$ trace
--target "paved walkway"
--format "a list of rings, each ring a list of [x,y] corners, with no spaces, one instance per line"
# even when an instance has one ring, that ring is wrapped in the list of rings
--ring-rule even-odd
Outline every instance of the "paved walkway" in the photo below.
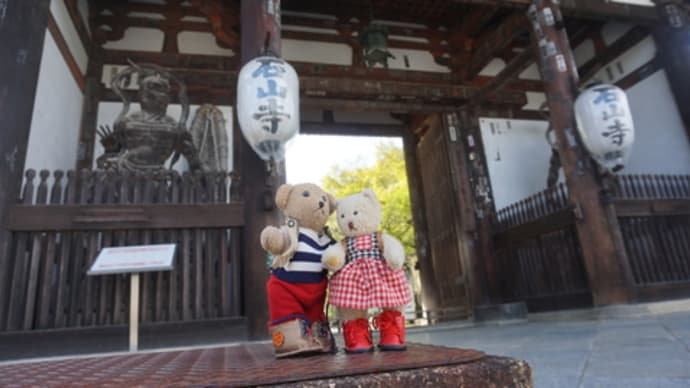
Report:
[[[408,341],[413,342],[482,350],[489,354],[514,357],[528,361],[532,369],[535,387],[571,387],[575,388],[604,387],[646,388],[653,387],[690,387],[690,300],[684,300],[643,305],[623,306],[555,313],[531,314],[527,322],[475,325],[466,322],[440,324],[430,328],[411,328],[408,332]],[[15,363],[4,361],[0,366]],[[18,361],[24,363],[30,360]]]
[[[490,354],[509,356],[526,360],[532,368],[535,387],[571,387],[575,388],[606,387],[644,388],[659,387],[690,387],[690,301],[679,301],[593,310],[586,310],[566,313],[530,314],[529,322],[506,325],[490,325],[467,327],[448,327],[422,331],[414,330],[408,335],[409,341],[478,349]]]

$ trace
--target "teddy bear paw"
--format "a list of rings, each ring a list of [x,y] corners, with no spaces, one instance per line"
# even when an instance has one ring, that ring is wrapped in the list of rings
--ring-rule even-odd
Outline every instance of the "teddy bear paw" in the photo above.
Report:
[[[345,262],[345,254],[341,246],[333,245],[325,250],[322,256],[322,263],[324,267],[330,271],[334,272],[340,269],[344,266]]]

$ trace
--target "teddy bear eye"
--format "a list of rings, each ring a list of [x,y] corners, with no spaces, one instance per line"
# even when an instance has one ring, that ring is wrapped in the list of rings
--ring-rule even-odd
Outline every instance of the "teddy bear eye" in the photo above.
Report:
[[[353,214],[353,215],[357,216],[355,215],[358,215],[358,211],[354,211]]]
[[[344,218],[345,216],[344,212],[342,215],[341,213],[341,218]]]
[[[303,197],[309,197],[310,195],[309,191],[305,191],[302,193]]]

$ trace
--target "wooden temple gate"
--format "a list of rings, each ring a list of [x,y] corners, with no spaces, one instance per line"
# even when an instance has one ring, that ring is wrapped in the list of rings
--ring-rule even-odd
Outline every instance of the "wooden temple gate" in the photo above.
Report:
[[[121,102],[102,82],[104,67],[126,65],[129,60],[159,64],[188,83],[190,103],[234,104],[236,79],[240,66],[267,48],[280,56],[281,33],[285,39],[338,43],[352,47],[351,66],[291,61],[300,76],[301,107],[321,111],[323,120],[301,123],[305,133],[402,136],[404,142],[420,266],[429,309],[441,319],[471,316],[473,306],[525,299],[533,309],[624,303],[690,291],[688,176],[601,177],[573,133],[572,103],[579,83],[578,70],[586,79],[652,33],[662,53],[617,82],[629,86],[663,67],[667,70],[677,99],[690,91],[689,52],[673,49],[687,36],[688,24],[651,8],[585,0],[427,1],[366,2],[369,7],[400,22],[426,24],[426,28],[389,26],[391,48],[427,51],[449,73],[366,67],[356,34],[372,22],[362,13],[365,2],[289,1],[281,8],[290,12],[280,19],[280,1],[239,1],[97,2],[87,22],[78,17],[77,1],[64,1],[89,58],[84,75],[73,62],[70,68],[85,96],[76,167],[89,170],[93,163],[99,102]],[[175,271],[143,276],[143,322],[192,322],[244,315],[251,338],[265,337],[267,316],[264,284],[267,276],[265,255],[255,238],[266,224],[280,224],[279,213],[264,202],[280,182],[272,181],[262,162],[235,129],[233,141],[236,173],[135,175],[88,171],[38,173],[23,170],[44,32],[57,30],[46,0],[25,0],[0,21],[0,32],[10,44],[0,46],[0,63],[9,69],[1,74],[0,115],[5,116],[0,153],[7,162],[0,170],[0,332],[115,325],[126,323],[127,280],[117,276],[86,277],[85,271],[101,247],[162,242],[178,243]],[[545,92],[566,182],[503,209],[495,209],[478,117],[544,120],[540,111],[523,109],[527,92]],[[165,35],[160,53],[106,48],[108,42],[120,40],[130,26],[162,30]],[[177,35],[184,31],[210,32],[221,47],[233,50],[234,56],[184,54],[179,51]],[[402,125],[333,122],[333,112],[388,112]],[[632,20],[639,24],[610,45],[602,41],[602,20],[609,18]],[[588,39],[593,40],[597,55],[577,69],[570,48]],[[518,76],[536,62],[541,70],[543,80],[524,80]],[[496,57],[507,65],[492,77],[479,74]],[[687,131],[690,126],[690,108],[678,105]],[[333,18],[307,17],[311,12],[340,16]],[[548,51],[537,46],[542,40],[552,43]],[[549,50],[562,56],[558,63]],[[19,205],[13,193],[22,193]],[[281,25],[298,26],[282,31]]]
[[[145,324],[159,322],[194,322],[241,316],[241,262],[242,228],[244,223],[243,204],[238,198],[239,186],[236,175],[227,173],[179,174],[173,171],[146,173],[119,173],[84,170],[79,172],[41,171],[37,183],[35,170],[27,170],[20,203],[9,209],[7,225],[11,233],[9,254],[11,258],[0,273],[0,283],[4,288],[0,302],[0,331],[6,331],[125,325],[129,318],[129,277],[122,275],[86,276],[87,272],[102,247],[165,243],[177,243],[173,271],[142,274],[140,321]]]

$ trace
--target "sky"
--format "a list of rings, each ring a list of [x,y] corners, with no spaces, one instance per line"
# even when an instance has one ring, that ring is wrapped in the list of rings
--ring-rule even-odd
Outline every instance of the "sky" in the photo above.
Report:
[[[320,184],[322,178],[328,174],[331,166],[336,165],[343,167],[358,167],[371,166],[375,161],[375,153],[376,145],[381,142],[392,142],[402,148],[402,142],[401,138],[378,137],[307,135],[299,134],[286,145],[286,181],[293,184],[307,182]]]

